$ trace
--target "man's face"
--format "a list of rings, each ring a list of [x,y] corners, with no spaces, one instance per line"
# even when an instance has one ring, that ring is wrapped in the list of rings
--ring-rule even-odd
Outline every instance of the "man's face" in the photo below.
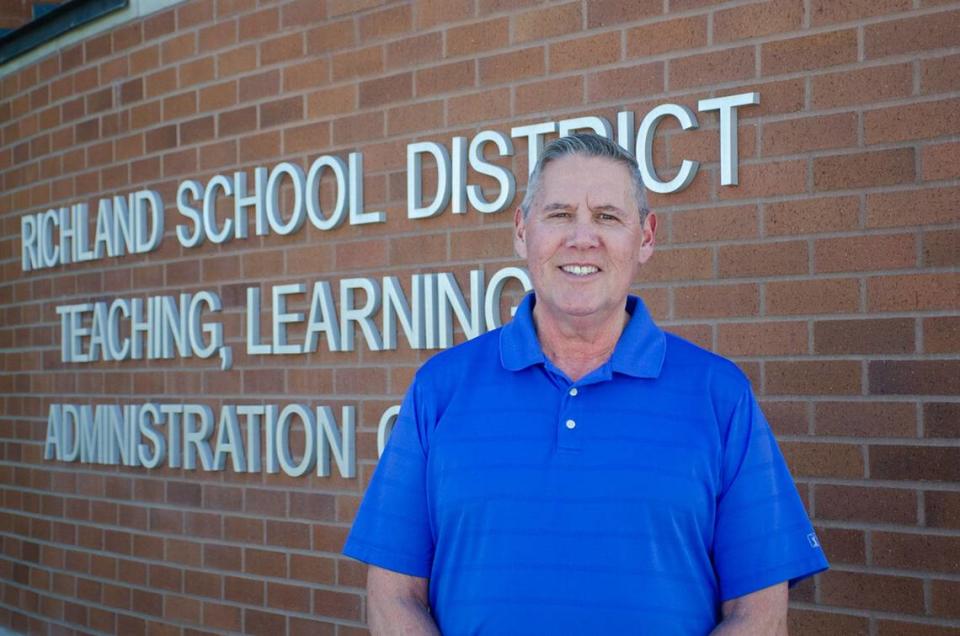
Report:
[[[609,159],[569,155],[549,163],[542,173],[541,189],[525,220],[520,209],[516,211],[514,243],[518,254],[526,259],[536,295],[538,313],[559,320],[594,317],[601,320],[624,310],[625,299],[638,267],[652,256],[656,219],[651,213],[642,225],[628,168]]]

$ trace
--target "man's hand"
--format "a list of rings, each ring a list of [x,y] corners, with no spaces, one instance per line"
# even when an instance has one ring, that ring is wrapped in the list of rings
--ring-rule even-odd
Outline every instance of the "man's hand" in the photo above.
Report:
[[[368,603],[367,613],[369,627],[373,636],[398,635],[423,636],[440,636],[439,631],[430,613],[428,597],[428,579],[406,575],[371,565],[368,569],[367,581]]]
[[[711,636],[787,636],[787,612],[788,590],[787,582],[779,584],[724,602],[722,606],[723,621],[711,632]]]

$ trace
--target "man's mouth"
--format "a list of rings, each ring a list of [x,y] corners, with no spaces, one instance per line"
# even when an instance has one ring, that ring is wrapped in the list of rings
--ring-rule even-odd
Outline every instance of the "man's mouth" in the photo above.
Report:
[[[598,267],[591,265],[565,265],[560,267],[561,270],[567,273],[577,276],[587,276],[596,273],[600,271]]]

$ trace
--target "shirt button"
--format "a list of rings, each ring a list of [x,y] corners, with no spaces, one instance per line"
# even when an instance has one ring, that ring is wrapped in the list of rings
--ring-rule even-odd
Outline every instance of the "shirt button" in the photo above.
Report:
[[[576,387],[569,389],[569,394],[572,398],[573,397],[577,396],[578,392],[578,390]]]
[[[567,429],[573,429],[576,427],[576,423],[573,419],[568,419],[565,424]]]

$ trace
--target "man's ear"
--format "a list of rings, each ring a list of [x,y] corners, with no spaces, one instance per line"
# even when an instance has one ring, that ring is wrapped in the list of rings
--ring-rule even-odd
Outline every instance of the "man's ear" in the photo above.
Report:
[[[515,211],[514,220],[514,231],[513,238],[515,251],[519,257],[524,259],[528,256],[525,241],[525,221],[521,207],[518,206]]]
[[[657,219],[655,214],[651,212],[647,216],[641,229],[642,235],[642,241],[638,256],[638,262],[642,264],[646,263],[652,256],[654,250]]]

